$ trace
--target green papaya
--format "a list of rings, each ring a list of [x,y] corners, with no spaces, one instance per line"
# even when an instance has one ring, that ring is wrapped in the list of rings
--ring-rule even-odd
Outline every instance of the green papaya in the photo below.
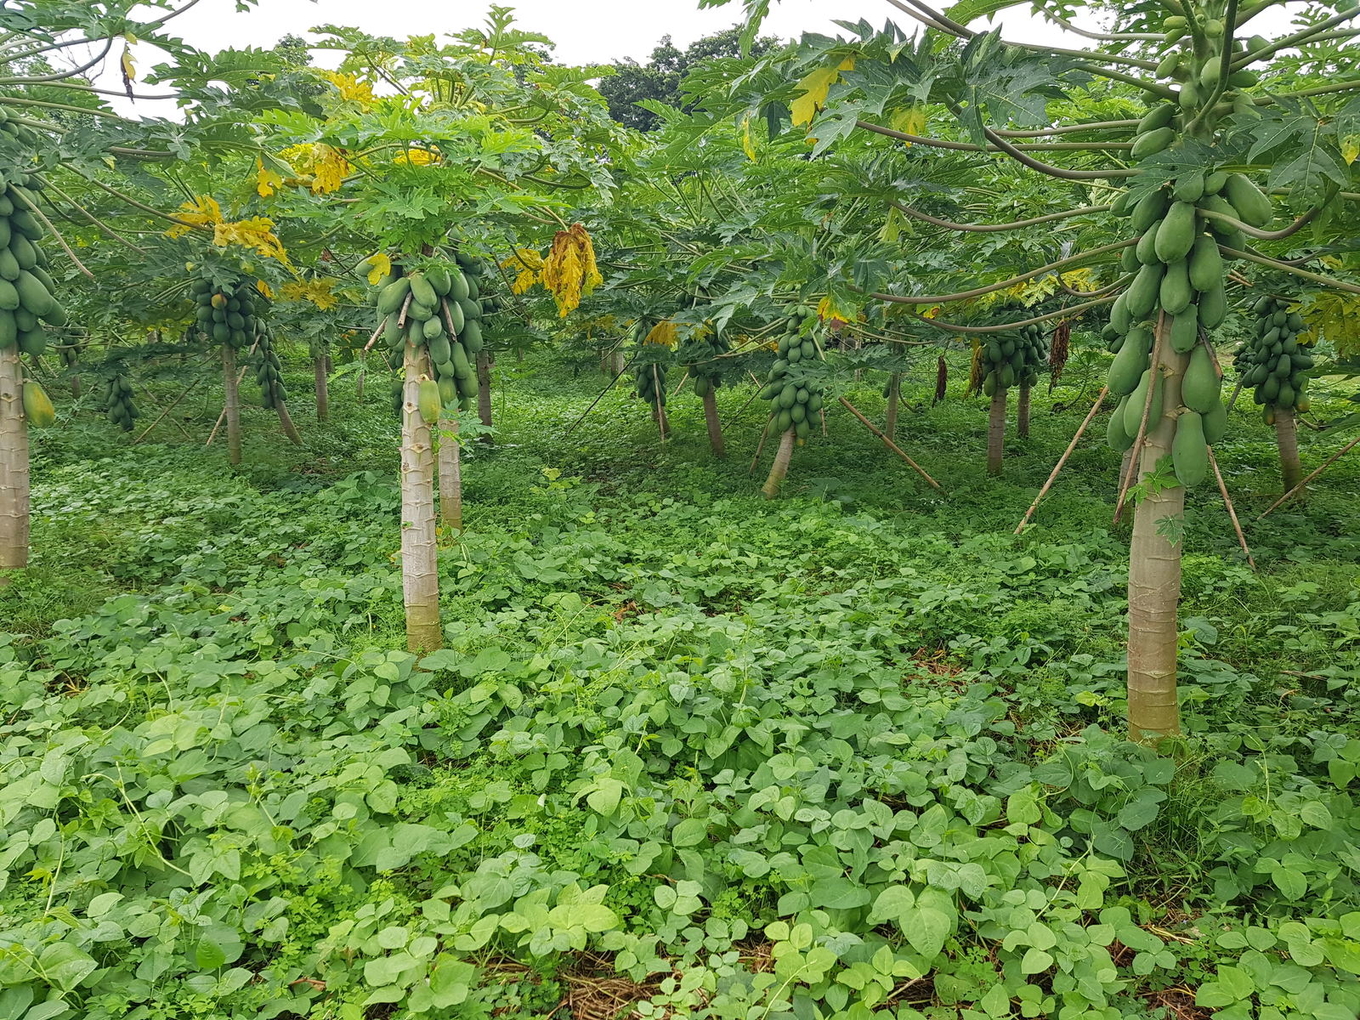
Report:
[[[392,349],[399,350],[404,343],[404,335],[398,324],[398,315],[394,313],[385,317],[383,321],[383,337]]]
[[[1131,219],[1131,227],[1135,233],[1143,233],[1162,219],[1169,205],[1169,198],[1165,190],[1159,189],[1144,196],[1134,207]]]
[[[1175,105],[1168,103],[1162,103],[1151,108],[1140,120],[1135,128],[1135,135],[1141,135],[1151,131],[1170,126],[1173,119],[1178,111]]]
[[[48,396],[37,382],[29,380],[23,383],[22,392],[22,401],[23,411],[29,425],[39,427],[48,427],[56,423],[55,410]]]
[[[1209,468],[1207,447],[1201,415],[1192,410],[1186,410],[1178,417],[1172,447],[1172,461],[1177,480],[1186,487],[1192,487],[1204,481]]]
[[[480,326],[477,321],[473,320],[465,323],[463,331],[460,335],[460,339],[467,349],[470,355],[476,356],[484,347],[484,342]]]
[[[53,295],[38,278],[28,271],[22,271],[13,285],[22,306],[36,316],[42,318],[49,312],[54,301]]]
[[[12,312],[0,310],[0,351],[10,349],[16,345],[18,336],[18,330],[15,318]]]
[[[17,289],[10,281],[0,280],[0,310],[12,312],[20,307],[20,298]]]
[[[1147,430],[1151,431],[1162,417],[1163,411],[1163,389],[1159,375],[1154,378],[1154,371],[1150,369],[1143,373],[1137,387],[1129,397],[1129,401],[1126,407],[1124,425],[1125,430],[1136,438],[1143,420],[1144,410],[1147,404],[1148,387],[1152,386],[1152,406],[1148,409]]]
[[[1189,279],[1191,284],[1197,291],[1205,292],[1223,284],[1224,268],[1217,242],[1207,234],[1200,234],[1195,241],[1189,257]]]
[[[456,301],[461,301],[469,299],[469,287],[467,278],[462,271],[451,271],[450,276],[450,288],[447,296]]]
[[[21,269],[13,253],[7,247],[0,250],[0,278],[11,282],[18,279]]]
[[[1117,333],[1122,335],[1128,330],[1132,322],[1132,317],[1128,309],[1127,300],[1127,290],[1118,296],[1111,306],[1110,313],[1110,326]]]
[[[456,335],[461,336],[464,329],[466,320],[461,304],[455,300],[445,300],[443,306],[453,332]]]
[[[437,339],[440,339],[447,343],[447,339],[445,339],[442,317],[436,314],[423,322],[422,327],[423,337],[427,344]]]
[[[1222,190],[1226,183],[1228,175],[1225,171],[1213,171],[1205,176],[1203,195],[1216,195]]]
[[[1128,434],[1124,427],[1125,411],[1130,397],[1126,394],[1120,400],[1111,416],[1107,426],[1107,443],[1114,451],[1122,453],[1131,448],[1136,437]]]
[[[1227,302],[1225,289],[1222,279],[1217,285],[1201,293],[1198,304],[1198,312],[1199,324],[1206,329],[1214,329],[1223,322],[1227,312]]]
[[[1221,400],[1216,402],[1202,417],[1202,427],[1205,441],[1208,446],[1215,446],[1225,435],[1228,421],[1226,407]]]
[[[1145,318],[1157,304],[1163,268],[1162,264],[1154,263],[1142,267],[1127,291],[1127,309],[1133,321],[1140,321]]]
[[[449,361],[452,356],[450,339],[443,334],[442,330],[437,331],[432,335],[428,329],[429,323],[425,325],[424,334],[428,347],[429,354],[433,362],[438,363]],[[438,319],[433,319],[429,321],[438,324]]]
[[[424,277],[439,298],[447,295],[451,287],[451,280],[449,271],[446,267],[437,265],[427,269]]]
[[[1173,316],[1170,332],[1170,339],[1173,350],[1179,353],[1187,353],[1195,347],[1198,341],[1198,310],[1196,304],[1191,304]]]
[[[466,321],[473,321],[481,319],[481,310],[477,302],[470,298],[467,298],[457,301],[463,313],[463,316]]]
[[[411,291],[410,279],[406,277],[401,277],[385,287],[379,294],[377,305],[377,311],[379,315],[387,315],[399,311],[407,296]]]
[[[475,375],[475,370],[462,343],[456,343],[451,346],[451,360],[454,375],[460,377]],[[771,398],[776,393],[770,393]]]
[[[30,270],[37,265],[37,254],[36,250],[30,241],[21,235],[16,234],[12,236],[8,250],[12,253],[20,268],[24,270]]]
[[[1202,414],[1208,413],[1219,400],[1221,384],[1210,353],[1207,347],[1201,344],[1196,346],[1192,352],[1182,382],[1182,404],[1191,410]]]
[[[419,382],[417,408],[422,420],[428,424],[435,424],[438,420],[442,405],[442,401],[438,384],[433,380],[422,376]]]
[[[450,375],[440,379],[438,383],[439,393],[442,407],[447,407],[456,403],[458,397],[456,385],[454,378]]]
[[[422,273],[416,273],[408,277],[413,304],[418,304],[433,309],[438,305],[438,296],[433,287]]]
[[[1130,336],[1115,356],[1108,373],[1107,384],[1111,392],[1117,396],[1125,396],[1134,391],[1148,366],[1149,354],[1145,345],[1133,342]]]
[[[1188,171],[1180,176],[1176,181],[1173,191],[1174,198],[1181,202],[1194,203],[1200,199],[1204,192],[1205,176],[1201,171]]]
[[[1159,289],[1159,299],[1161,307],[1166,313],[1174,315],[1184,311],[1190,304],[1194,295],[1189,279],[1186,261],[1183,259],[1166,265]]]
[[[64,306],[54,298],[48,311],[41,319],[52,326],[61,327],[67,325],[68,321],[68,315]]]
[[[1140,160],[1165,150],[1176,138],[1176,132],[1172,127],[1164,126],[1138,135],[1134,140],[1130,153],[1133,160]]]
[[[1156,228],[1149,228],[1139,239],[1133,251],[1136,264],[1129,268],[1132,272],[1142,265],[1148,265],[1159,261],[1155,251]],[[1126,254],[1130,250],[1126,248]]]
[[[1139,257],[1137,248],[1133,247],[1127,247],[1122,250],[1120,262],[1121,268],[1125,273],[1134,273],[1143,264]],[[1144,237],[1149,236],[1145,233]]]
[[[1224,193],[1228,201],[1237,212],[1239,219],[1254,227],[1265,227],[1273,219],[1273,208],[1269,199],[1246,177],[1239,173],[1229,174],[1225,187]]]
[[[1158,227],[1155,244],[1156,255],[1164,263],[1171,263],[1184,258],[1189,254],[1195,239],[1195,221],[1196,207],[1190,203],[1178,201],[1173,203]]]

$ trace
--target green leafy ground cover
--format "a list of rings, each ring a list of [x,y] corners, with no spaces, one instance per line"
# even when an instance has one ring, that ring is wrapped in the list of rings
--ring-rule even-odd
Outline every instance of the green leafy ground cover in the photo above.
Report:
[[[926,488],[844,414],[796,457],[784,501],[762,502],[745,470],[760,422],[745,390],[721,393],[733,461],[711,464],[696,400],[672,402],[673,442],[661,447],[640,404],[612,394],[576,433],[565,434],[600,384],[530,360],[499,405],[499,445],[468,451],[466,534],[441,563],[448,649],[416,661],[402,647],[394,425],[381,398],[310,431],[307,452],[285,450],[262,411],[247,416],[249,469],[234,478],[195,443],[114,447],[88,414],[43,437],[36,451],[34,568],[0,595],[0,1017],[34,1019],[619,1017],[805,1020],[1181,1017],[1352,1020],[1360,1010],[1360,814],[1354,797],[1360,766],[1360,539],[1355,530],[1356,465],[1341,462],[1306,505],[1249,527],[1260,573],[1249,571],[1211,488],[1194,492],[1188,514],[1182,677],[1189,737],[1163,758],[1120,739],[1125,534],[1109,528],[1116,458],[1092,435],[1024,538],[1009,534],[1086,408],[1072,388],[1060,414],[1039,398],[1031,441],[1012,441],[1004,480],[983,476],[984,411],[955,397],[930,410],[924,380],[908,386],[902,441],[946,486],[947,500]],[[1243,407],[1219,456],[1248,521],[1279,492],[1270,433]],[[876,383],[851,398],[877,414]],[[1309,441],[1312,462],[1341,439]]]

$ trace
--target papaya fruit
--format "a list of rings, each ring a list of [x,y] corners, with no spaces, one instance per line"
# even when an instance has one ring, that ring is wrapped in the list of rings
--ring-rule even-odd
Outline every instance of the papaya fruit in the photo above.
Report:
[[[1228,175],[1225,171],[1215,171],[1208,173],[1205,177],[1203,195],[1216,195],[1222,190],[1226,183]]]
[[[1196,305],[1192,303],[1184,309],[1173,316],[1170,332],[1170,340],[1173,350],[1179,353],[1185,353],[1191,351],[1196,345],[1198,341],[1198,310]]]
[[[1205,175],[1199,171],[1188,171],[1178,178],[1173,189],[1173,195],[1176,201],[1194,203],[1200,199],[1204,192]]]
[[[1130,336],[1116,355],[1110,367],[1107,378],[1107,384],[1111,392],[1118,396],[1126,396],[1134,391],[1148,366],[1149,354],[1146,345],[1133,342]]]
[[[440,379],[438,383],[439,393],[442,407],[446,407],[455,404],[458,398],[456,383],[451,375]]]
[[[1120,399],[1113,412],[1107,425],[1106,443],[1115,451],[1122,453],[1131,448],[1136,437],[1128,434],[1124,427],[1125,412],[1130,398],[1126,395]]]
[[[428,327],[430,322],[426,322],[424,332],[428,351],[432,361],[438,363],[449,361],[452,356],[452,345],[448,337],[443,334],[441,329],[431,337]],[[438,324],[438,319],[433,319],[429,321]]]
[[[20,268],[24,270],[30,270],[38,264],[37,251],[29,240],[21,235],[15,234],[11,238],[8,250],[12,253]]]
[[[438,383],[422,375],[419,383],[417,405],[418,412],[422,420],[428,424],[435,424],[438,420],[442,404]]]
[[[438,296],[433,287],[422,273],[415,273],[408,277],[413,306],[417,304],[432,309],[438,305]]]
[[[1152,387],[1153,397],[1151,406],[1148,410],[1147,430],[1151,431],[1162,417],[1163,411],[1163,389],[1159,375],[1155,377],[1152,368],[1143,373],[1137,387],[1129,397],[1129,401],[1125,411],[1124,429],[1136,439],[1142,421],[1147,400],[1148,388]]]
[[[0,280],[0,310],[12,312],[20,307],[20,299],[18,291],[10,281]]]
[[[1122,270],[1127,273],[1134,273],[1143,264],[1139,257],[1137,247],[1125,247],[1121,254],[1120,265]],[[1149,236],[1145,233],[1144,237]]]
[[[1170,126],[1177,111],[1175,104],[1163,103],[1152,107],[1140,120],[1135,128],[1135,135],[1141,135],[1151,131]]]
[[[425,278],[438,297],[444,297],[449,293],[451,282],[448,267],[435,265],[425,270]]]
[[[450,271],[450,287],[448,295],[452,300],[461,301],[468,299],[469,295],[469,288],[467,279],[462,271]]]
[[[17,279],[21,269],[13,253],[7,247],[0,249],[0,278],[11,282]]]
[[[1189,256],[1189,282],[1198,291],[1203,292],[1222,285],[1224,276],[1223,262],[1216,241],[1207,234],[1200,234],[1196,238]]]
[[[1190,285],[1186,260],[1182,259],[1167,265],[1163,274],[1159,290],[1160,305],[1165,312],[1174,315],[1184,311],[1191,303],[1194,293]]]
[[[1155,251],[1156,229],[1150,228],[1141,236],[1133,249],[1125,249],[1125,255],[1129,250],[1133,251],[1136,264],[1129,269],[1134,272],[1140,265],[1148,265],[1159,261]]]
[[[1146,317],[1157,304],[1163,269],[1162,264],[1154,263],[1142,267],[1127,291],[1127,309],[1133,321],[1140,321]]]
[[[458,303],[463,313],[464,319],[468,321],[473,321],[481,318],[481,310],[479,305],[473,300],[468,298],[458,300]]]
[[[46,331],[37,326],[29,330],[19,330],[16,340],[19,351],[32,357],[38,357],[45,353],[48,343]]]
[[[1221,383],[1208,348],[1202,344],[1194,346],[1182,382],[1182,404],[1191,410],[1203,414],[1209,412],[1214,404],[1219,401]]]
[[[1227,314],[1227,302],[1225,288],[1221,279],[1217,285],[1201,293],[1198,303],[1198,312],[1199,324],[1206,329],[1214,329],[1222,323]]]
[[[444,328],[441,316],[436,314],[423,321],[422,326],[422,331],[423,337],[427,344],[437,339],[447,341],[444,337]]]
[[[410,279],[406,277],[401,277],[381,290],[377,302],[377,311],[379,315],[388,315],[399,311],[411,289]]]
[[[1131,217],[1131,225],[1134,233],[1142,233],[1161,220],[1167,210],[1170,201],[1166,191],[1159,189],[1144,196],[1134,207]]]
[[[1209,470],[1208,455],[1201,415],[1192,410],[1186,410],[1178,417],[1172,447],[1172,461],[1177,480],[1186,487],[1192,487],[1203,482]]]
[[[475,374],[475,370],[462,343],[456,343],[451,346],[451,361],[454,376],[462,377]],[[783,389],[776,383],[771,385],[777,388],[769,394],[771,398]]]
[[[474,320],[465,323],[463,331],[460,335],[460,339],[470,355],[475,356],[483,349],[484,343],[479,323]]]
[[[1128,330],[1132,322],[1132,317],[1128,309],[1127,296],[1127,290],[1118,296],[1111,306],[1110,313],[1110,327],[1117,333],[1122,335]]]
[[[465,326],[465,316],[461,305],[455,300],[444,300],[443,305],[443,311],[447,317],[449,325],[455,335],[461,336]]]
[[[1205,441],[1207,446],[1214,446],[1225,436],[1228,419],[1226,407],[1220,400],[1215,402],[1208,412],[1202,415],[1202,428]]]
[[[22,403],[24,414],[30,425],[38,427],[49,427],[56,422],[55,410],[50,399],[42,388],[36,381],[28,380],[23,383],[22,392]]]
[[[1273,208],[1269,199],[1246,177],[1239,173],[1229,174],[1224,191],[1227,200],[1237,212],[1239,219],[1252,226],[1260,228],[1269,224],[1273,217]]]
[[[1195,221],[1196,208],[1192,203],[1177,201],[1172,204],[1157,230],[1155,245],[1156,254],[1163,263],[1171,263],[1184,258],[1189,254],[1195,239]]]
[[[0,350],[8,350],[16,345],[18,337],[18,330],[14,314],[9,311],[0,311]]]

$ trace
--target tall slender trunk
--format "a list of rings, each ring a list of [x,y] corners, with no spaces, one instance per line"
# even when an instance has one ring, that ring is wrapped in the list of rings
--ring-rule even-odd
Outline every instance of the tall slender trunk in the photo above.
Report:
[[[429,652],[442,647],[442,630],[440,625],[434,490],[434,458],[430,427],[419,413],[419,389],[426,359],[423,351],[408,343],[405,347],[401,455],[401,488],[402,510],[401,555],[408,650]]]
[[[1031,387],[1026,383],[1020,383],[1017,402],[1017,437],[1028,440],[1030,433],[1030,409]]]
[[[314,386],[316,406],[316,417],[318,421],[328,420],[329,408],[328,378],[329,374],[328,365],[330,358],[323,352],[314,357]]]
[[[778,448],[767,479],[761,490],[766,499],[773,499],[778,497],[789,467],[794,446],[795,438],[795,430],[791,428],[787,430],[782,434]]]
[[[22,402],[22,368],[18,348],[12,344],[8,349],[0,349],[0,587],[8,583],[8,570],[25,568],[28,562],[30,517],[29,444]]]
[[[885,420],[885,434],[891,439],[895,439],[897,426],[901,393],[901,373],[892,373],[889,379]]]
[[[1150,740],[1179,733],[1177,685],[1178,605],[1181,587],[1182,531],[1185,487],[1176,485],[1166,488],[1151,485],[1136,506],[1130,550],[1129,579],[1128,706],[1130,734],[1134,740]],[[1154,471],[1160,460],[1170,456],[1175,430],[1175,414],[1180,405],[1181,381],[1189,356],[1172,352],[1168,337],[1162,337],[1160,363],[1153,372],[1163,372],[1163,417],[1149,424],[1135,483]],[[1162,316],[1159,332],[1169,332],[1169,316]]]
[[[1296,418],[1294,408],[1276,407],[1275,427],[1284,492],[1289,492],[1302,480],[1303,474],[1298,447]],[[1299,497],[1306,495],[1306,490],[1300,490]]]
[[[609,361],[609,369],[607,374],[614,376],[621,374],[624,370],[626,365],[626,361],[624,353],[620,350],[616,349],[611,355]]]
[[[438,450],[437,454],[440,522],[446,531],[452,534],[462,531],[461,454],[458,438],[459,423],[457,417],[446,417],[448,411],[446,407],[438,423]]]
[[[275,404],[275,409],[279,419],[282,430],[292,443],[299,446],[303,445],[303,441],[292,420],[284,400],[277,400]]]
[[[223,345],[222,350],[224,381],[224,411],[226,420],[229,461],[233,466],[239,466],[242,461],[242,438],[240,416],[239,382],[235,350],[229,345]]]
[[[703,404],[712,453],[715,458],[725,458],[725,443],[719,419],[715,391],[710,388],[703,398]]]
[[[360,367],[357,373],[356,386],[356,401],[361,405],[364,401],[366,378],[367,355],[360,353]]]
[[[987,460],[987,470],[989,474],[997,475],[1002,474],[1008,388],[998,386],[991,399],[988,435]]]
[[[484,350],[477,355],[476,364],[476,369],[479,386],[477,401],[479,420],[484,427],[491,428],[492,422],[491,367],[493,362],[490,352]],[[492,437],[487,433],[479,437],[481,441],[488,444],[492,442]]]

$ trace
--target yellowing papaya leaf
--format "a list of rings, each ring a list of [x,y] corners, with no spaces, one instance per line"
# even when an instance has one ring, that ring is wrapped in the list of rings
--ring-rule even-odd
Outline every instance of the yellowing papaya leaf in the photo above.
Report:
[[[355,103],[365,110],[376,104],[376,99],[370,83],[362,81],[352,74],[343,74],[332,71],[323,70],[318,72],[319,76],[334,86],[337,90],[342,101]]]
[[[838,67],[818,68],[807,75],[797,84],[802,93],[791,103],[792,122],[796,126],[810,124],[816,114],[824,105],[830,88],[840,77],[840,71],[854,69],[854,56],[846,58]]]
[[[904,133],[916,135],[924,135],[927,124],[927,114],[923,106],[913,106],[894,111],[889,118],[889,123],[893,129]]]
[[[743,150],[750,160],[755,163],[758,160],[751,129],[751,117],[748,115],[743,118],[742,124],[741,141]]]
[[[391,273],[392,265],[390,257],[385,253],[380,252],[366,260],[369,270],[367,274],[367,280],[370,285],[377,285],[380,280]]]
[[[221,223],[222,216],[219,204],[210,196],[197,196],[182,204],[175,217],[179,224],[166,231],[166,235],[173,238],[187,235],[194,227],[204,227]]]
[[[261,197],[271,197],[283,184],[284,179],[281,173],[265,166],[262,159],[257,158],[256,186],[257,194]]]
[[[282,286],[280,293],[285,300],[300,301],[308,301],[321,310],[327,310],[338,306],[338,299],[332,292],[334,280],[325,278],[316,278],[309,280],[290,281]]]
[[[1340,142],[1341,154],[1344,160],[1347,165],[1353,164],[1360,155],[1360,136],[1354,135],[1343,136]]]
[[[271,287],[263,280],[256,280],[256,288],[260,294],[268,299],[273,299],[275,295]]]
[[[120,59],[120,64],[125,84],[136,80],[136,72],[135,63],[132,56],[130,46],[126,45],[125,46]]]

